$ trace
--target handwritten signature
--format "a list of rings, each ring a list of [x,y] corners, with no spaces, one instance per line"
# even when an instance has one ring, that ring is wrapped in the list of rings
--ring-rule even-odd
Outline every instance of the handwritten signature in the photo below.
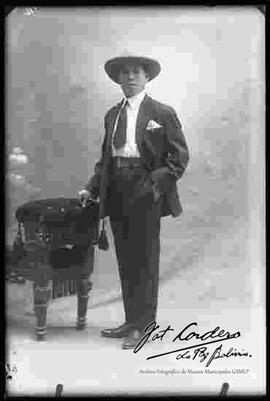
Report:
[[[247,351],[239,352],[236,348],[231,348],[226,352],[223,351],[223,344],[219,345],[213,352],[208,351],[208,345],[238,338],[242,335],[239,331],[232,333],[222,329],[218,326],[212,330],[207,331],[202,334],[195,331],[191,331],[191,326],[198,326],[197,322],[193,322],[189,324],[172,339],[172,342],[190,341],[192,339],[201,340],[197,344],[179,348],[150,356],[146,358],[147,360],[160,357],[174,353],[177,354],[176,360],[185,359],[199,360],[200,363],[206,361],[206,367],[210,366],[213,361],[221,358],[238,357],[242,356],[247,357],[253,357]],[[145,334],[137,344],[133,351],[135,353],[141,350],[145,343],[150,340],[154,341],[158,340],[162,341],[166,335],[168,338],[168,333],[176,331],[169,325],[165,330],[157,330],[161,327],[155,322],[151,322],[144,330]]]

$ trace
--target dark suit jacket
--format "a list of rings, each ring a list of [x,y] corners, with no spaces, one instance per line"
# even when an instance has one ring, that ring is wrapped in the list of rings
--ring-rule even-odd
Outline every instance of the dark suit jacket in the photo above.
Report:
[[[140,154],[146,169],[146,176],[150,180],[143,180],[150,185],[154,195],[153,199],[156,200],[161,197],[161,206],[162,204],[161,216],[171,215],[175,217],[181,214],[182,208],[177,190],[176,181],[181,177],[185,170],[189,159],[189,154],[186,142],[177,116],[173,108],[154,100],[150,97],[147,94],[141,103],[138,114],[136,128],[136,140]],[[105,136],[102,147],[102,156],[95,166],[95,172],[88,182],[85,188],[90,191],[93,198],[99,197],[100,201],[100,218],[105,217],[108,213],[106,202],[109,179],[111,170],[112,150],[111,144],[114,125],[121,103],[119,103],[108,111],[105,116]],[[162,127],[151,130],[147,130],[149,120],[153,120]]]

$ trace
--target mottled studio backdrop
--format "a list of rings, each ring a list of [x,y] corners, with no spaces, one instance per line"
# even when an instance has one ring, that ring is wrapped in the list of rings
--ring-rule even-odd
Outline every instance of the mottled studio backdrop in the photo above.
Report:
[[[234,389],[257,392],[265,387],[265,213],[264,154],[265,94],[264,15],[255,7],[132,8],[40,8],[16,8],[6,19],[6,121],[7,243],[11,245],[16,233],[15,208],[26,200],[62,196],[73,197],[93,172],[94,163],[98,159],[104,133],[103,120],[105,112],[122,98],[121,89],[106,76],[103,66],[106,61],[124,51],[135,52],[158,59],[162,67],[161,74],[146,87],[150,96],[174,107],[180,118],[191,155],[190,163],[178,186],[184,212],[178,219],[164,218],[161,226],[160,299],[158,319],[181,325],[194,319],[205,323],[209,329],[219,325],[241,331],[248,339],[248,350],[255,355],[245,364],[236,359],[237,366],[251,367],[249,375],[230,376],[228,380]],[[72,331],[73,346],[67,345],[66,351],[76,350],[66,358],[78,361],[80,367],[85,357],[86,367],[80,369],[79,376],[87,375],[85,383],[92,389],[89,377],[96,377],[101,389],[124,385],[139,389],[143,382],[138,375],[132,375],[128,364],[114,363],[119,354],[108,354],[99,334],[101,328],[122,321],[113,308],[120,304],[110,302],[121,295],[111,232],[109,232],[110,250],[97,252],[92,280],[93,286],[89,302],[89,330],[85,339],[93,342],[92,347],[99,352],[100,366],[89,374],[91,356],[86,357],[84,347],[81,355],[77,350],[79,339]],[[70,338],[63,333],[63,327],[73,328],[74,323],[75,299],[68,297],[52,303],[48,324],[52,341],[56,344],[46,368],[50,355],[46,347],[46,355],[35,354],[37,348],[17,348],[33,364],[22,370],[21,381],[23,388],[37,389],[47,391],[54,386],[60,371],[66,388],[78,389],[76,374],[65,367],[51,366],[51,360],[65,363],[65,359],[57,354],[58,346]],[[23,338],[28,338],[33,322],[29,285],[9,284],[8,313],[13,323],[12,332],[16,336],[21,329]],[[195,376],[196,388],[221,388],[220,376]],[[194,384],[190,381],[180,381],[181,388],[191,392]],[[172,378],[168,385],[160,379],[152,385],[170,388]],[[119,375],[119,384],[112,376],[116,371]],[[175,387],[180,386],[176,376]],[[35,371],[36,382],[31,375]],[[43,382],[36,379],[46,377]]]
[[[118,87],[106,76],[103,67],[105,61],[125,50],[152,56],[161,61],[162,69],[161,75],[148,86],[148,93],[158,100],[166,102],[174,107],[178,113],[191,151],[191,162],[188,169],[207,167],[225,175],[229,180],[250,169],[251,140],[257,141],[255,146],[263,146],[259,122],[263,115],[263,35],[262,16],[257,9],[209,8],[190,9],[180,8],[102,8],[60,8],[36,8],[33,15],[24,8],[17,8],[7,17],[6,104],[6,124],[7,152],[9,156],[17,148],[27,156],[27,163],[16,166],[10,162],[9,177],[11,196],[11,215],[15,206],[30,198],[65,196],[75,196],[77,191],[92,172],[94,163],[98,157],[103,134],[103,118],[106,110],[117,102],[122,96]],[[240,192],[242,209],[247,206],[248,179]],[[9,232],[12,225],[9,219]]]

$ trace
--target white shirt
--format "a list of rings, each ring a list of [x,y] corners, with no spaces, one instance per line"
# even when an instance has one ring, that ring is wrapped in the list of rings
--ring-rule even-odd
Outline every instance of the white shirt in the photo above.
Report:
[[[128,98],[125,98],[128,102],[126,109],[127,111],[127,123],[126,138],[126,142],[123,147],[119,149],[115,149],[112,141],[112,153],[113,157],[117,156],[128,157],[141,157],[136,143],[136,125],[138,113],[140,105],[146,94],[144,89],[143,91],[136,95]],[[112,140],[113,142],[113,137]]]

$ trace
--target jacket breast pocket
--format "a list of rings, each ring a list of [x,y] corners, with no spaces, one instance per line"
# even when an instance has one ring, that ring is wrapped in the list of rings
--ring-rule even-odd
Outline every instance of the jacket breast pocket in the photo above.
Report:
[[[166,141],[165,143],[165,135],[163,127],[159,128],[157,128],[153,130],[146,130],[146,132],[144,136],[145,144],[148,146],[149,150],[152,150],[152,153],[163,153]]]
[[[151,129],[146,129],[147,134],[150,136],[160,136],[164,134],[164,130],[162,126],[157,128]]]

